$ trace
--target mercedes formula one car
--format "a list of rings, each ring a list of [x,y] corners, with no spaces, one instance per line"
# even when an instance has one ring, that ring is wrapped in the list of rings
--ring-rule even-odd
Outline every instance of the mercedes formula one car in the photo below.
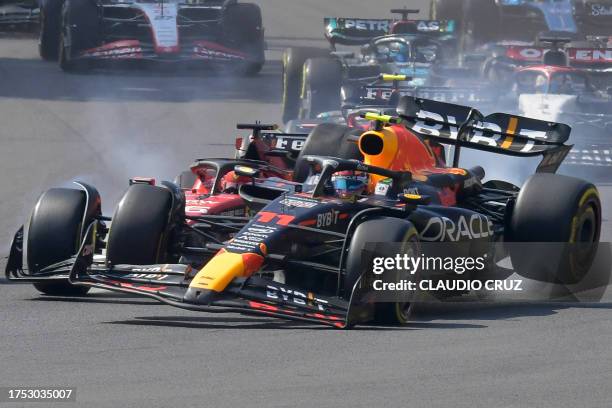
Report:
[[[249,75],[258,73],[264,64],[264,30],[259,6],[251,3],[239,3],[235,0],[152,1],[76,0],[43,0],[41,8],[41,24],[39,46],[40,54],[43,59],[59,59],[61,68],[67,71],[89,67],[92,62],[135,60],[140,61],[177,62],[210,68],[228,67],[236,72]]]
[[[365,85],[375,86],[380,75],[384,73],[403,75],[402,86],[409,88],[437,83],[443,75],[444,62],[451,60],[455,53],[456,45],[453,21],[412,20],[407,17],[419,10],[395,9],[390,12],[402,14],[401,19],[362,19],[329,17],[324,19],[325,33],[332,50],[303,47],[293,47],[286,50],[283,59],[283,122],[298,118],[314,118],[319,113],[338,110],[343,103],[352,103],[371,94],[372,90],[363,89]],[[362,47],[358,53],[338,50],[337,45]]]
[[[564,144],[571,129],[565,125],[497,113],[484,117],[473,108],[403,96],[398,107],[399,117],[370,114],[367,118],[375,121],[374,129],[364,132],[333,124],[321,124],[310,134],[298,156],[296,182],[260,180],[258,167],[241,162],[233,171],[252,180],[240,186],[238,193],[256,213],[253,218],[185,216],[185,199],[176,186],[169,182],[162,187],[143,184],[131,185],[114,214],[103,259],[91,256],[99,250],[101,223],[99,196],[88,187],[85,194],[53,190],[40,198],[26,231],[15,236],[7,268],[7,277],[49,284],[58,276],[67,276],[74,287],[94,287],[146,296],[179,308],[208,312],[235,312],[307,321],[343,328],[374,320],[395,323],[406,323],[413,301],[376,302],[368,288],[371,281],[371,262],[378,250],[398,242],[404,253],[418,254],[421,243],[435,242],[458,245],[469,254],[489,254],[491,260],[503,257],[506,240],[535,246],[538,242],[579,243],[558,254],[558,262],[551,262],[551,256],[531,256],[508,247],[514,268],[523,275],[546,281],[569,283],[580,281],[591,265],[599,241],[601,212],[597,189],[589,182],[553,174],[571,147]],[[521,188],[502,181],[483,181],[483,168],[464,169],[457,166],[462,148],[473,148],[499,154],[543,157],[537,171]],[[178,227],[188,219],[203,224],[197,240],[182,250],[206,255],[191,261],[175,257]],[[443,167],[422,140],[431,138],[456,146],[452,167]],[[221,237],[216,233],[218,225],[232,232]],[[23,248],[27,254],[27,270],[22,265]],[[367,251],[369,243],[383,244]],[[489,272],[497,272],[492,262]]]
[[[3,1],[0,5],[0,31],[11,30],[16,28],[21,29],[28,29],[34,27],[38,24],[39,16],[39,8],[37,0],[14,0],[12,1]]]

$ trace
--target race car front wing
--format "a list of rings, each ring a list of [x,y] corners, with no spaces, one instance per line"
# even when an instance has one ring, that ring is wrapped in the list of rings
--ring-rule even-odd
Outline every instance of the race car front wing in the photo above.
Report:
[[[183,264],[131,265],[108,265],[103,261],[90,262],[91,248],[86,238],[82,243],[77,254],[70,259],[48,266],[34,275],[26,273],[22,267],[23,227],[15,235],[6,269],[7,280],[27,282],[62,281],[67,280],[74,285],[92,287],[149,297],[169,305],[188,310],[215,313],[239,313],[280,318],[317,323],[338,328],[348,328],[356,323],[367,319],[367,309],[357,304],[360,280],[355,285],[349,300],[338,297],[321,296],[258,276],[236,279],[222,292],[215,293],[206,303],[198,303],[185,296],[194,272],[191,266]],[[89,227],[85,235],[91,235],[93,222]]]

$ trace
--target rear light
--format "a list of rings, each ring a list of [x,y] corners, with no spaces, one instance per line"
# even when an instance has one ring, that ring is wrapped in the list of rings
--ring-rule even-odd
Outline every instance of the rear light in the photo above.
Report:
[[[148,184],[154,186],[155,184],[155,180],[154,178],[146,177],[134,177],[129,180],[129,185],[138,184]]]

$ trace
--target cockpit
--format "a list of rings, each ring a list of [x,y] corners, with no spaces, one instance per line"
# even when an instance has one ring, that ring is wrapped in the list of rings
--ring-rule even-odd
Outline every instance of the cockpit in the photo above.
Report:
[[[413,40],[400,37],[383,39],[375,41],[373,49],[374,57],[379,61],[383,62],[406,63],[410,62],[425,63],[432,63],[438,59],[440,51],[440,47],[438,43],[427,39],[419,39]]]
[[[575,72],[554,72],[547,76],[544,72],[532,71],[525,71],[518,74],[516,78],[516,89],[519,94],[531,93],[536,94],[565,94],[574,95],[592,91],[591,86],[586,76],[581,73]]]

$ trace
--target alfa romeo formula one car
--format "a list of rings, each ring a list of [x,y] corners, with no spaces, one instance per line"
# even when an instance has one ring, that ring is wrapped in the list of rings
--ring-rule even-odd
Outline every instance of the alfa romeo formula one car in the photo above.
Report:
[[[251,3],[239,3],[235,0],[157,1],[73,0],[43,0],[41,8],[41,23],[39,48],[42,59],[59,59],[61,68],[68,71],[90,66],[92,61],[147,60],[166,62],[178,62],[208,67],[230,67],[240,74],[258,74],[264,63],[264,30],[259,6]]]
[[[147,296],[179,308],[209,312],[236,312],[315,322],[341,328],[373,320],[405,324],[411,308],[412,301],[376,302],[370,295],[372,258],[383,248],[399,243],[402,253],[419,254],[421,244],[431,242],[455,244],[468,254],[489,254],[491,259],[501,258],[506,240],[533,246],[539,242],[565,243],[556,263],[548,256],[535,256],[507,247],[514,268],[523,275],[546,281],[570,283],[580,281],[591,265],[599,238],[601,221],[600,202],[596,188],[589,182],[553,174],[568,151],[569,126],[497,113],[484,117],[472,108],[403,96],[398,107],[399,118],[372,114],[366,117],[377,122],[372,130],[355,134],[355,130],[336,124],[321,124],[310,134],[297,158],[296,169],[308,169],[294,178],[300,182],[271,184],[258,180],[259,169],[243,162],[233,170],[252,181],[239,186],[239,194],[257,214],[251,219],[231,217],[191,218],[208,226],[225,223],[231,234],[223,237],[201,230],[201,240],[184,249],[209,255],[192,262],[177,262],[171,256],[177,226],[185,223],[184,198],[171,182],[162,187],[143,184],[132,185],[118,206],[107,239],[106,256],[100,260],[91,256],[99,249],[100,214],[98,197],[91,189],[86,196],[70,193],[71,206],[66,191],[55,192],[53,206],[43,194],[30,220],[25,241],[18,233],[12,247],[7,272],[10,279],[25,279],[40,283],[66,273],[74,287],[95,287]],[[536,173],[521,188],[502,181],[483,182],[483,168],[463,169],[457,166],[461,147],[519,156],[544,156]],[[456,146],[453,167],[441,167],[422,139],[431,138]],[[22,269],[22,244],[26,247],[28,271]],[[360,160],[349,159],[351,152],[360,155]],[[382,244],[368,250],[368,243]],[[146,207],[132,204],[146,201]],[[491,263],[489,273],[497,270]],[[307,154],[318,149],[319,155]]]

